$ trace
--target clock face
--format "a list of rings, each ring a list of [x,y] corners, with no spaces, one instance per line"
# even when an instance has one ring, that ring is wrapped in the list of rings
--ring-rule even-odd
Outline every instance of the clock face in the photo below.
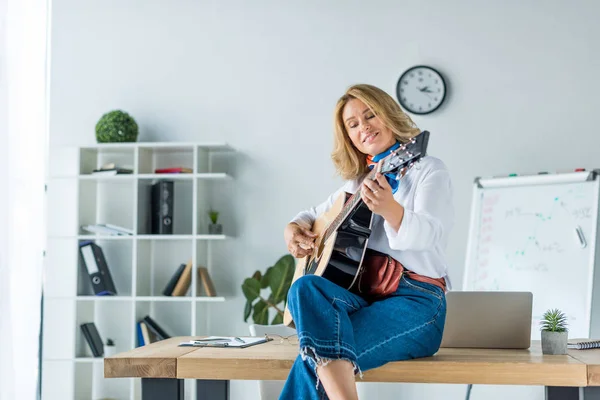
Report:
[[[398,100],[401,106],[408,111],[415,114],[427,114],[432,112],[439,108],[445,99],[446,91],[446,87],[445,82],[440,73],[431,67],[423,66],[415,66],[403,73],[398,81],[396,91]]]

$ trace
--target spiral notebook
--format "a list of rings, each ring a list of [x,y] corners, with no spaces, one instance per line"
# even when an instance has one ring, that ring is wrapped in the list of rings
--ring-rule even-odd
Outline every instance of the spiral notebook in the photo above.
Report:
[[[580,350],[593,349],[600,348],[600,340],[576,340],[574,341],[570,341],[567,345],[569,349],[575,349]]]

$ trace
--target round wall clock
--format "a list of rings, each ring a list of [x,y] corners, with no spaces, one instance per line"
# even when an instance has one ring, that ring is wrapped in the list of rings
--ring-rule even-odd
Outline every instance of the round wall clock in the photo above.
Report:
[[[400,104],[404,109],[411,113],[418,114],[428,114],[438,109],[444,101],[446,94],[446,84],[441,74],[433,68],[428,66],[421,65],[410,68],[401,75],[397,83],[396,92],[397,97]]]

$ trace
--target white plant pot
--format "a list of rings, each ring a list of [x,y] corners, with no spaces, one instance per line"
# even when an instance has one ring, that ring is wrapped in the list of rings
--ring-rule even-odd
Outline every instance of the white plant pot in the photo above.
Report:
[[[116,354],[116,346],[110,346],[104,345],[104,357],[108,357],[112,356]]]
[[[568,332],[558,332],[542,331],[541,334],[542,350],[543,354],[554,355],[563,355],[567,353]]]

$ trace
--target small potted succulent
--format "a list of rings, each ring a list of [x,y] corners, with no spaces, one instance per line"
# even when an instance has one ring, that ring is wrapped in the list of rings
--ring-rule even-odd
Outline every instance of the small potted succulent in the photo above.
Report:
[[[109,338],[108,338],[106,343],[104,346],[104,357],[108,357],[112,356],[116,354],[116,348],[113,340]]]
[[[544,313],[541,322],[541,334],[542,350],[543,354],[562,355],[567,353],[568,332],[567,327],[566,317],[564,313],[557,309],[550,309]]]
[[[210,218],[211,224],[209,224],[208,228],[209,234],[213,234],[218,235],[222,234],[222,225],[218,222],[219,212],[214,210],[210,210],[208,213]]]

